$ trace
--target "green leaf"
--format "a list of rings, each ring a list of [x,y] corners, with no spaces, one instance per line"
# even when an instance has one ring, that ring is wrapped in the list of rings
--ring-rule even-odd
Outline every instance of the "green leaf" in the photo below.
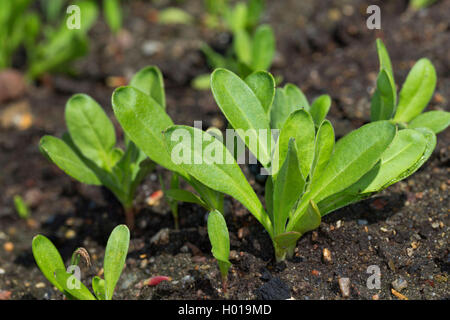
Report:
[[[328,113],[331,106],[331,99],[329,95],[322,95],[315,99],[310,108],[310,113],[312,117],[317,128],[321,125],[323,121],[326,117]]]
[[[436,85],[437,78],[435,69],[431,61],[425,58],[422,58],[415,64],[409,73],[405,82],[400,92],[399,104],[398,105],[394,120],[398,122],[409,122],[420,114],[426,107],[433,95]]]
[[[240,30],[244,30],[246,28],[247,22],[247,6],[244,2],[240,2],[236,4],[234,8],[229,10],[225,13],[225,17],[230,28],[233,32],[234,33]]]
[[[164,25],[171,24],[191,24],[194,22],[194,18],[187,12],[179,8],[173,7],[169,7],[160,11],[159,12],[158,17],[158,21],[159,23]]]
[[[106,300],[111,300],[117,283],[124,267],[128,250],[130,238],[130,233],[128,229],[125,225],[118,225],[112,232],[108,240],[105,252],[104,263],[105,291],[105,296]]]
[[[379,74],[377,80],[377,88],[372,98],[371,105],[371,121],[386,120],[391,119],[395,109],[396,101],[396,88],[393,80],[387,70],[382,69]]]
[[[273,181],[272,176],[268,176],[266,181],[264,190],[265,200],[266,210],[273,225],[274,218],[273,215],[273,195],[274,185]]]
[[[275,37],[272,28],[268,25],[261,25],[255,32],[253,39],[251,51],[251,58],[250,64],[253,70],[257,71],[262,70],[268,70],[272,63],[275,53]]]
[[[105,295],[105,281],[99,277],[97,276],[95,276],[92,280],[92,286],[94,293],[98,300],[106,300]]]
[[[72,148],[71,148],[62,140],[58,138],[50,136],[43,136],[40,141],[40,149],[42,153],[68,175],[77,180],[83,183],[93,185],[101,185],[102,183],[96,175],[83,161]]]
[[[173,123],[169,116],[161,109],[158,103],[149,96],[138,90],[132,87],[124,87],[116,89],[112,98],[112,103],[115,115],[121,126],[131,140],[152,160],[171,171],[179,172],[184,177],[186,174],[183,170],[172,162],[170,155],[164,147],[164,141],[162,132]]]
[[[121,30],[122,24],[122,17],[121,13],[120,0],[104,0],[103,5],[104,13],[106,21],[113,32],[116,33]]]
[[[106,114],[97,102],[90,97],[84,94],[77,94],[70,98],[66,106],[65,113],[66,123],[71,137],[74,143],[84,156],[91,160],[103,168],[111,168],[111,163],[110,154],[116,142],[116,138],[113,125]]]
[[[240,29],[241,30],[237,30],[234,34],[234,41],[233,39],[234,50],[239,60],[243,63],[249,66],[252,62],[252,43],[250,37],[250,36],[246,30]]]
[[[191,192],[185,190],[179,189],[170,189],[165,191],[165,195],[169,198],[178,201],[183,202],[194,203],[200,205],[204,207],[208,207],[208,205],[201,199],[196,195]]]
[[[226,279],[228,273],[229,267],[232,265],[229,261],[230,248],[230,244],[229,235],[227,227],[226,222],[223,216],[219,211],[216,210],[209,213],[208,218],[208,233],[209,237],[212,247],[212,253],[214,257],[218,260],[219,266],[221,273],[223,279]]]
[[[309,231],[311,231],[319,227],[319,226],[321,222],[321,214],[315,202],[311,200],[310,199],[307,209],[304,214],[300,217],[297,223],[297,227],[295,231],[299,232],[302,235]]]
[[[272,128],[281,129],[289,115],[293,112],[299,109],[303,108],[307,111],[309,111],[310,107],[308,102],[305,96],[301,90],[296,86],[292,84],[288,84],[282,89],[278,88],[276,91],[275,97],[271,112],[271,124]]]
[[[289,84],[288,82],[284,88],[285,93],[287,98],[288,108],[292,111],[290,112],[303,108],[307,111],[311,110],[310,109],[310,106],[306,97],[299,87],[298,87],[293,84]]]
[[[393,81],[394,79],[394,75],[391,61],[387,50],[384,44],[381,39],[377,39],[376,42],[378,56],[380,64],[380,70],[385,69],[392,78]],[[394,82],[394,89],[395,87],[395,80]]]
[[[51,283],[59,290],[63,292],[63,288],[58,282],[55,278],[54,274],[57,269],[61,269],[65,270],[64,263],[57,249],[49,239],[42,235],[38,235],[33,238],[32,245],[32,250],[34,258],[39,268],[46,278]]]
[[[283,233],[288,218],[292,209],[304,190],[305,181],[300,171],[299,162],[297,155],[297,150],[294,138],[290,138],[289,141],[287,154],[284,162],[278,174],[274,184],[273,199],[274,234],[279,234]]]
[[[287,108],[287,98],[283,89],[277,88],[275,92],[274,103],[273,101],[272,107],[270,111],[270,124],[272,128],[276,129],[280,129],[283,127],[284,123],[289,115],[291,110]]]
[[[271,149],[274,144],[270,131],[269,121],[265,112],[260,102],[255,94],[247,84],[235,74],[225,69],[218,69],[213,72],[211,85],[213,94],[216,102],[228,120],[252,153],[256,156],[263,166],[267,166],[270,162],[271,158]],[[260,134],[261,133],[266,133],[266,139]]]
[[[309,113],[302,109],[292,112],[286,121],[281,131],[277,144],[275,148],[275,152],[272,164],[273,169],[272,173],[274,175],[274,180],[276,180],[276,175],[279,169],[284,162],[285,159],[288,152],[288,147],[290,138],[294,138],[298,154],[297,157],[300,164],[300,169],[304,179],[306,179],[310,172],[314,158],[315,148],[315,125]]]
[[[318,130],[315,142],[315,153],[310,176],[310,184],[312,184],[320,178],[329,162],[329,160],[333,152],[335,143],[335,139],[334,130],[332,124],[326,119],[321,125]]]
[[[241,170],[235,161],[232,155],[224,145],[211,135],[196,128],[184,126],[172,126],[165,131],[165,142],[173,158],[175,154],[181,151],[189,156],[181,159],[179,166],[186,170],[192,176],[203,184],[212,189],[232,196],[243,204],[267,230],[271,230],[271,223],[260,202],[257,196],[247,181]],[[195,145],[194,141],[201,142],[201,145]]]
[[[375,178],[371,182],[368,186],[363,189],[359,193],[377,192],[403,179],[404,177],[404,173],[420,160],[424,153],[427,142],[425,138],[421,133],[411,129],[405,129],[398,132],[391,144],[381,157],[380,167]]]
[[[249,75],[245,80],[246,84],[252,89],[256,96],[259,100],[263,108],[268,116],[270,115],[270,111],[275,95],[275,81],[273,77],[270,73],[263,71],[257,71]]]
[[[258,25],[260,19],[262,14],[263,14],[266,6],[265,0],[251,0],[248,2],[247,19],[247,27],[251,28],[257,25]]]
[[[311,188],[311,197],[317,202],[333,194],[343,190],[357,181],[372,168],[379,160],[384,152],[393,140],[396,134],[396,127],[388,121],[379,121],[373,123],[367,124],[353,131],[341,139],[336,144],[335,149],[323,174]]]
[[[96,299],[85,285],[74,276],[73,274],[69,273],[64,269],[58,269],[54,271],[56,280],[62,287],[65,294],[69,294],[71,298],[74,298],[80,300],[96,300]]]
[[[422,166],[430,156],[436,145],[436,135],[430,130],[423,127],[418,129],[411,129],[401,130],[388,149],[383,155],[383,159],[371,170],[352,186],[319,202],[318,205],[322,214],[325,215],[337,209],[369,197],[375,192],[379,191],[398,181],[404,179],[412,174]],[[425,139],[425,145],[424,147],[422,138],[416,135],[411,131],[416,131],[422,134]],[[414,154],[417,150],[423,153],[416,159]]]
[[[409,128],[419,128],[423,127],[427,128],[431,130],[436,134],[441,132],[445,130],[450,124],[450,112],[442,111],[439,110],[435,111],[431,111],[421,114],[412,120],[408,125]]]
[[[166,102],[164,84],[163,77],[161,72],[158,67],[154,66],[149,66],[142,69],[134,75],[130,82],[130,86],[142,91],[148,95],[152,98],[164,109],[166,109]]]

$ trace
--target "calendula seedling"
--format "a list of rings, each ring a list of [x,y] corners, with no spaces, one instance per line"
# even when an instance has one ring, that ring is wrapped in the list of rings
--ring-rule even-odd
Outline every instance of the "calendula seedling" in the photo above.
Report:
[[[399,125],[400,129],[405,128],[427,128],[431,130],[436,134],[446,129],[450,124],[450,113],[442,110],[430,111],[422,113],[427,106],[433,96],[436,86],[437,78],[435,69],[430,60],[423,58],[417,61],[409,73],[397,98],[397,94],[393,70],[390,58],[385,46],[381,40],[377,38],[377,48],[380,65],[380,71],[377,80],[377,85],[376,90],[372,98],[371,109],[371,121],[386,120],[391,120]]]
[[[304,98],[296,98],[298,109],[292,111],[284,121],[274,122],[281,128],[277,141],[271,136],[272,108],[277,104],[271,103],[273,96],[261,94],[265,82],[263,77],[250,86],[238,76],[225,69],[218,69],[213,73],[211,82],[214,98],[228,121],[258,160],[271,174],[267,180],[265,191],[266,208],[265,209],[236,162],[233,153],[228,150],[220,139],[210,138],[208,133],[188,126],[172,126],[165,131],[165,141],[169,150],[179,152],[180,148],[189,155],[206,156],[215,161],[196,163],[192,161],[183,162],[179,165],[193,177],[210,188],[229,195],[241,202],[265,228],[273,242],[276,259],[280,261],[293,254],[298,239],[306,232],[318,227],[323,216],[337,209],[366,198],[413,173],[429,158],[436,144],[436,135],[427,128],[398,130],[391,121],[379,121],[371,123],[351,132],[336,143],[333,128],[330,122],[323,119],[329,106],[329,99],[321,98],[317,103],[319,111],[313,116],[310,108],[304,106]],[[202,148],[193,148],[192,138],[199,136]],[[181,132],[186,132],[185,138],[180,140]],[[261,131],[269,134],[261,136]]]
[[[173,172],[175,175],[174,179],[182,178],[187,182],[198,192],[199,196],[191,192],[180,189],[177,181],[172,182],[170,190],[165,190],[165,195],[169,198],[175,201],[196,203],[202,205],[210,211],[216,209],[223,213],[223,199],[224,195],[206,186],[197,180],[181,167],[172,160],[171,156],[167,150],[164,143],[163,131],[168,127],[173,125],[173,121],[165,110],[165,98],[162,82],[162,77],[160,77],[158,83],[158,90],[155,88],[149,91],[153,93],[149,96],[143,92],[149,92],[148,88],[141,86],[133,86],[133,81],[130,86],[115,89],[112,99],[112,103],[115,115],[128,137],[153,161],[165,168]],[[139,72],[139,78],[141,83],[149,85],[156,82],[151,80],[151,74],[157,71],[160,76],[159,70],[155,67],[151,67]],[[172,207],[175,220],[177,220],[177,216]]]
[[[230,246],[229,235],[225,219],[221,213],[216,210],[209,213],[208,220],[208,233],[211,245],[212,245],[212,252],[218,263],[222,279],[222,284],[225,295],[227,291],[227,286],[228,272],[231,265],[229,261],[230,250]]]
[[[247,4],[241,1],[232,9],[222,2],[217,2],[215,5],[211,4],[206,6],[213,12],[221,12],[228,28],[233,33],[233,44],[229,51],[226,55],[222,55],[216,52],[206,44],[203,45],[202,50],[206,57],[212,69],[221,68],[225,68],[233,71],[244,78],[255,71],[268,70],[271,66],[275,53],[275,37],[272,28],[268,25],[262,25],[256,27],[265,8],[265,1],[259,0],[252,0]],[[206,79],[210,76],[203,74],[194,79],[192,85],[198,89],[209,89],[209,83]],[[224,6],[225,10],[219,11]]]
[[[66,173],[78,181],[91,185],[103,185],[113,193],[121,203],[125,211],[127,224],[132,229],[134,225],[134,213],[133,202],[136,190],[140,183],[155,166],[137,146],[125,136],[126,151],[116,147],[116,137],[113,125],[101,107],[90,96],[79,94],[72,97],[67,103],[65,114],[68,133],[64,134],[62,139],[51,136],[44,136],[40,142],[40,149],[48,158]],[[165,105],[165,97],[159,70],[148,68],[137,73],[131,81],[130,85],[140,90],[141,94],[146,96],[150,95],[162,105]]]
[[[67,299],[74,300],[112,300],[116,285],[124,267],[129,245],[130,235],[128,228],[124,225],[118,225],[112,232],[108,240],[105,252],[104,263],[104,280],[96,275],[92,280],[92,285],[94,296],[90,291],[80,280],[80,274],[75,270],[80,258],[83,258],[87,265],[90,266],[90,260],[87,251],[83,248],[78,248],[72,256],[72,263],[66,271],[63,260],[57,249],[49,239],[42,235],[35,236],[32,243],[32,249],[35,260],[40,269],[49,282],[65,295]]]

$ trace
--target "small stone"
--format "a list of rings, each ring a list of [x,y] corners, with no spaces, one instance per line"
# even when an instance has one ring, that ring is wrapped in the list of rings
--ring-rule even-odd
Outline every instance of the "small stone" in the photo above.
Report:
[[[331,251],[329,249],[325,248],[323,250],[323,254],[322,259],[323,257],[323,262],[326,263],[330,264],[332,261]]]
[[[32,208],[36,208],[37,207],[41,204],[43,199],[43,195],[39,188],[34,188],[27,191],[24,196],[24,200],[27,205]]]
[[[372,296],[372,300],[379,300],[379,296],[380,295],[376,294]]]
[[[312,234],[312,241],[316,242],[317,241],[319,236],[317,231],[313,231]]]
[[[6,242],[3,247],[4,247],[4,250],[8,252],[9,252],[13,251],[14,247],[14,244],[11,242]]]
[[[358,225],[367,225],[368,223],[369,222],[365,219],[358,219]]]
[[[311,274],[314,276],[319,276],[320,274],[320,272],[318,270],[314,269],[311,271]]]
[[[41,282],[38,283],[34,286],[39,289],[40,288],[44,288],[45,287],[45,283]]]
[[[66,239],[71,239],[75,238],[76,234],[76,232],[74,230],[70,229],[66,231],[65,236]]]
[[[150,40],[149,41],[145,41],[142,45],[141,49],[143,54],[146,56],[151,56],[155,54],[160,52],[163,48],[162,42]]]
[[[440,224],[440,223],[436,221],[437,222],[433,222],[431,225],[433,229],[435,229],[439,228]]]
[[[170,233],[169,228],[164,228],[162,229],[150,239],[150,243],[152,244],[161,245],[167,245],[169,242],[169,235]]]
[[[344,223],[340,220],[339,219],[336,223],[336,229],[339,229],[343,224]]]
[[[395,281],[391,282],[392,287],[397,291],[399,292],[406,288],[407,288],[408,284],[406,280],[400,277],[401,278],[396,279]]]
[[[350,296],[350,279],[348,278],[339,278],[338,282],[339,284],[340,291],[342,295],[342,297],[347,298]]]
[[[0,269],[0,275],[1,275],[5,274],[5,270],[1,268]]]
[[[406,250],[407,252],[407,254],[410,258],[413,254],[414,249],[412,248],[407,248]]]

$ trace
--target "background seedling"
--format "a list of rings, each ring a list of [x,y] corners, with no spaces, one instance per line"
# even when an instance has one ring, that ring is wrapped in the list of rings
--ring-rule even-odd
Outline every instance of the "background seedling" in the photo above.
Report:
[[[160,71],[155,67],[148,67],[139,72],[134,79],[139,79],[139,86],[134,80],[129,84],[132,86],[117,88],[113,95],[112,102],[115,115],[127,135],[152,161],[173,172],[175,176],[174,179],[182,178],[196,190],[198,195],[186,190],[179,189],[179,183],[174,180],[169,190],[165,190],[165,195],[175,202],[171,202],[171,207],[176,201],[185,202],[190,202],[200,204],[209,210],[218,210],[223,213],[223,194],[220,193],[208,187],[193,177],[180,166],[173,161],[170,154],[166,148],[164,142],[163,131],[168,127],[173,125],[173,121],[165,111],[166,106],[164,88]],[[177,220],[177,214],[172,207],[174,214],[175,220]],[[143,92],[151,92],[150,96]]]
[[[103,110],[93,99],[86,95],[79,94],[74,96],[67,102],[65,115],[68,132],[61,139],[51,136],[45,136],[41,139],[40,146],[41,151],[53,162],[66,173],[80,182],[92,185],[103,185],[113,193],[121,203],[125,212],[128,226],[133,229],[134,223],[134,213],[133,202],[136,190],[140,183],[155,166],[137,146],[125,136],[125,150],[116,147],[116,137],[113,125]],[[153,68],[149,68],[137,73],[130,82],[131,85],[145,92],[140,91],[143,96],[151,95],[164,106],[165,98],[159,71]]]
[[[108,240],[105,252],[104,263],[104,280],[97,276],[92,279],[92,285],[94,296],[88,289],[73,273],[69,272],[71,270],[70,265],[67,272],[61,256],[56,248],[50,240],[42,235],[38,235],[33,239],[32,246],[33,255],[38,266],[48,281],[49,281],[70,300],[112,300],[116,285],[124,267],[129,245],[130,235],[128,228],[124,225],[118,225],[112,232]],[[89,259],[86,251],[85,249],[79,248],[73,253],[71,266],[76,266],[80,258]],[[87,260],[87,264],[89,265],[89,260]]]

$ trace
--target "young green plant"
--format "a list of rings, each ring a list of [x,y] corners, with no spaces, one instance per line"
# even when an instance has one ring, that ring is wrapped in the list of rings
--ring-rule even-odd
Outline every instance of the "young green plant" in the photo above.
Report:
[[[270,133],[271,118],[278,112],[272,110],[274,97],[261,88],[273,79],[269,73],[260,73],[251,86],[232,72],[224,69],[218,69],[212,75],[211,81],[213,94],[219,107],[231,125],[265,169],[271,174],[267,180],[265,191],[266,209],[262,204],[245,177],[235,160],[233,153],[228,150],[220,139],[210,137],[199,129],[186,126],[172,126],[165,131],[165,141],[170,152],[177,152],[181,149],[188,154],[215,160],[196,163],[187,160],[179,165],[190,175],[210,188],[232,196],[244,205],[265,228],[273,243],[276,259],[280,261],[293,254],[298,239],[306,232],[318,227],[323,216],[339,208],[363,199],[412,174],[427,160],[435,146],[436,140],[435,134],[428,128],[398,130],[394,124],[388,121],[379,121],[365,125],[353,131],[335,143],[334,131],[330,122],[323,119],[329,106],[327,99],[317,102],[319,112],[313,114],[300,99],[285,121],[280,123],[281,129],[277,140]],[[201,148],[193,148],[193,136],[200,137]],[[186,132],[186,139],[178,139],[182,132]],[[270,134],[261,135],[262,131]]]
[[[208,211],[217,210],[223,213],[223,201],[224,195],[208,187],[193,177],[173,160],[165,147],[163,133],[166,128],[173,125],[173,121],[166,112],[166,105],[164,87],[162,75],[159,69],[155,67],[147,67],[139,72],[129,86],[118,88],[114,93],[112,99],[113,110],[118,121],[127,135],[152,161],[173,172],[175,179],[182,178],[196,190],[198,195],[186,190],[180,189],[178,181],[172,183],[170,189],[165,191],[165,196],[174,201],[195,203],[205,207]],[[175,221],[177,217],[173,208]],[[144,93],[150,91],[150,95]]]
[[[70,98],[66,106],[65,115],[68,132],[63,135],[62,139],[51,136],[44,136],[40,142],[40,149],[47,158],[54,163],[67,174],[80,182],[91,185],[104,186],[110,190],[121,203],[125,211],[127,224],[131,229],[134,225],[134,211],[133,202],[136,190],[140,183],[156,165],[125,135],[125,151],[116,146],[116,137],[114,127],[106,114],[98,103],[90,97],[84,94],[78,94]],[[151,70],[153,75],[148,77],[143,74],[150,70],[145,69],[136,74],[131,81],[130,85],[141,90],[142,94],[148,97],[152,96],[160,102],[165,100],[157,70]]]
[[[437,78],[435,69],[430,60],[423,58],[416,62],[416,63],[410,71],[398,96],[397,93],[393,70],[390,58],[386,48],[381,40],[377,38],[377,49],[380,65],[380,71],[377,80],[376,90],[372,98],[371,105],[371,121],[386,120],[390,120],[398,124],[400,128],[420,128],[424,127],[430,129],[436,134],[446,129],[450,124],[450,113],[443,110],[438,110],[423,112],[433,96],[436,86]]]
[[[73,253],[71,265],[66,269],[62,258],[57,249],[49,239],[42,235],[35,236],[32,243],[32,249],[35,260],[39,268],[49,282],[65,295],[67,299],[74,300],[112,300],[116,285],[124,268],[129,246],[130,236],[128,228],[124,225],[118,225],[112,232],[108,240],[105,252],[104,262],[103,266],[104,270],[104,280],[96,275],[92,280],[92,286],[94,294],[80,281],[80,274],[76,272],[80,255],[85,259],[89,261],[89,257],[85,249],[80,248]]]

